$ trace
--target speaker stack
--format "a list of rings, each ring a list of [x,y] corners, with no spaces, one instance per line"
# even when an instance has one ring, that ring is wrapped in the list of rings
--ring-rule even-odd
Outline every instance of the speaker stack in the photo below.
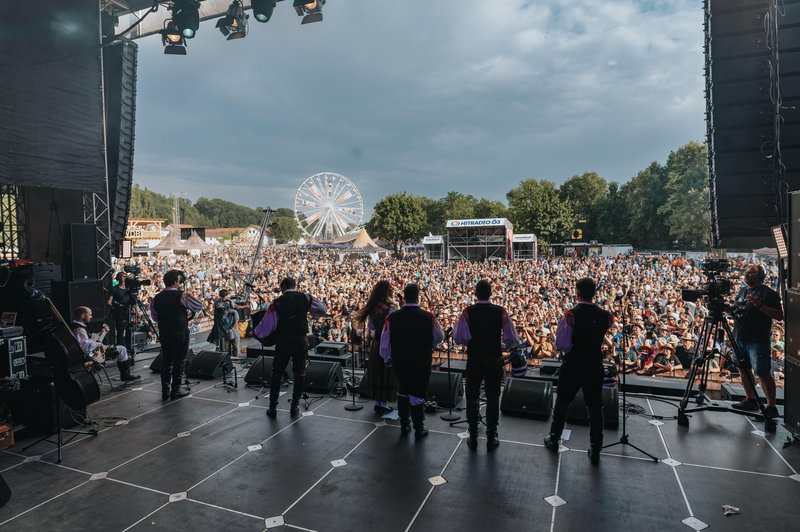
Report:
[[[260,385],[264,383],[269,383],[271,377],[274,358],[273,356],[260,356],[251,366],[244,378],[245,383],[248,385]],[[290,363],[286,368],[289,378],[293,378],[292,367]]]
[[[782,109],[792,109],[800,104],[800,4],[795,0],[787,1],[777,10],[769,0],[705,0],[705,38],[707,122],[713,238],[715,247],[751,249],[774,245],[770,228],[785,221],[786,211],[781,195],[787,190],[800,190],[800,114],[784,111],[777,117],[775,100],[782,99]],[[783,167],[781,184],[775,171],[776,152],[780,154]],[[774,54],[779,53],[779,70]],[[779,141],[781,150],[774,149]]]
[[[326,393],[331,393],[337,385],[343,381],[343,374],[340,362],[316,361],[310,361],[305,373],[304,389],[309,392]]]
[[[784,426],[796,436],[800,437],[800,290],[794,289],[787,289],[785,296],[785,352],[784,369],[785,373],[784,390]]]
[[[603,387],[603,404],[604,424],[605,428],[612,429],[616,429],[619,424],[619,402],[618,389],[611,387]],[[571,422],[588,423],[589,421],[586,406],[583,395],[583,390],[579,390],[573,401],[571,402],[567,412],[567,420]]]

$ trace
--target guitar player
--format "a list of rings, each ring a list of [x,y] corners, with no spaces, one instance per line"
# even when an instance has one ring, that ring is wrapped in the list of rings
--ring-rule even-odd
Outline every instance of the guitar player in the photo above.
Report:
[[[81,306],[74,309],[74,318],[71,324],[71,328],[74,335],[82,348],[89,358],[94,358],[95,352],[104,355],[109,348],[100,341],[92,340],[89,336],[86,328],[86,324],[91,322],[93,315],[92,311],[89,307]],[[137,380],[141,377],[130,373],[131,362],[126,348],[122,345],[118,345],[113,347],[117,354],[117,364],[120,374],[120,381],[127,382]]]

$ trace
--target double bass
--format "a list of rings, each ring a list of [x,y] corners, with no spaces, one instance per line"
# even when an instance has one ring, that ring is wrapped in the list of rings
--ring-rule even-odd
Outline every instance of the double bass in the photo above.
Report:
[[[49,313],[53,319],[39,329],[39,334],[43,336],[45,356],[53,371],[54,382],[56,390],[61,400],[72,409],[82,410],[100,399],[100,388],[94,377],[86,367],[87,357],[82,348],[69,327],[50,299],[42,294],[34,293],[34,297],[38,297],[40,302],[46,302]]]

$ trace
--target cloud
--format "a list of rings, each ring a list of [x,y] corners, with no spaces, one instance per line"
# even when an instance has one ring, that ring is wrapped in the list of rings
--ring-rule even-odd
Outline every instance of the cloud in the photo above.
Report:
[[[252,23],[248,38],[227,43],[209,22],[204,22],[184,57],[164,56],[157,37],[140,40],[134,179],[141,185],[168,193],[164,186],[181,187],[190,197],[214,195],[249,205],[292,205],[295,188],[307,177],[323,170],[346,174],[360,188],[367,210],[382,196],[400,190],[437,198],[452,189],[497,200],[527,176],[545,177],[560,182],[579,172],[596,171],[610,179],[625,181],[653,160],[661,160],[686,141],[703,139],[702,10],[695,0],[536,0],[463,0],[457,4],[424,0],[372,0],[368,2],[329,2],[323,23],[301,26],[289,6],[280,4],[269,24]]]

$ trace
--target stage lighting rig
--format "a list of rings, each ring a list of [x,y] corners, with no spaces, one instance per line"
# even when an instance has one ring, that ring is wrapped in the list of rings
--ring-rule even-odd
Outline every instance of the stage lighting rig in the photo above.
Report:
[[[265,23],[269,21],[273,14],[277,1],[283,1],[281,0],[252,0],[251,3],[254,18],[261,23]]]
[[[326,4],[326,0],[294,0],[294,6],[298,16],[303,16],[301,24],[305,24],[317,22],[321,22],[323,20],[322,11],[322,6]]]
[[[225,16],[218,20],[216,26],[224,36],[227,36],[227,40],[231,40],[243,38],[247,35],[247,20],[250,16],[245,14],[243,4],[241,0],[234,0],[230,5]]]
[[[200,20],[199,13],[200,2],[194,0],[174,0],[172,7],[172,18],[184,37],[188,39],[194,38],[199,27]]]
[[[171,55],[186,55],[186,41],[177,24],[171,20],[165,21],[165,26],[161,33],[162,39],[162,43],[164,46],[164,54]]]

